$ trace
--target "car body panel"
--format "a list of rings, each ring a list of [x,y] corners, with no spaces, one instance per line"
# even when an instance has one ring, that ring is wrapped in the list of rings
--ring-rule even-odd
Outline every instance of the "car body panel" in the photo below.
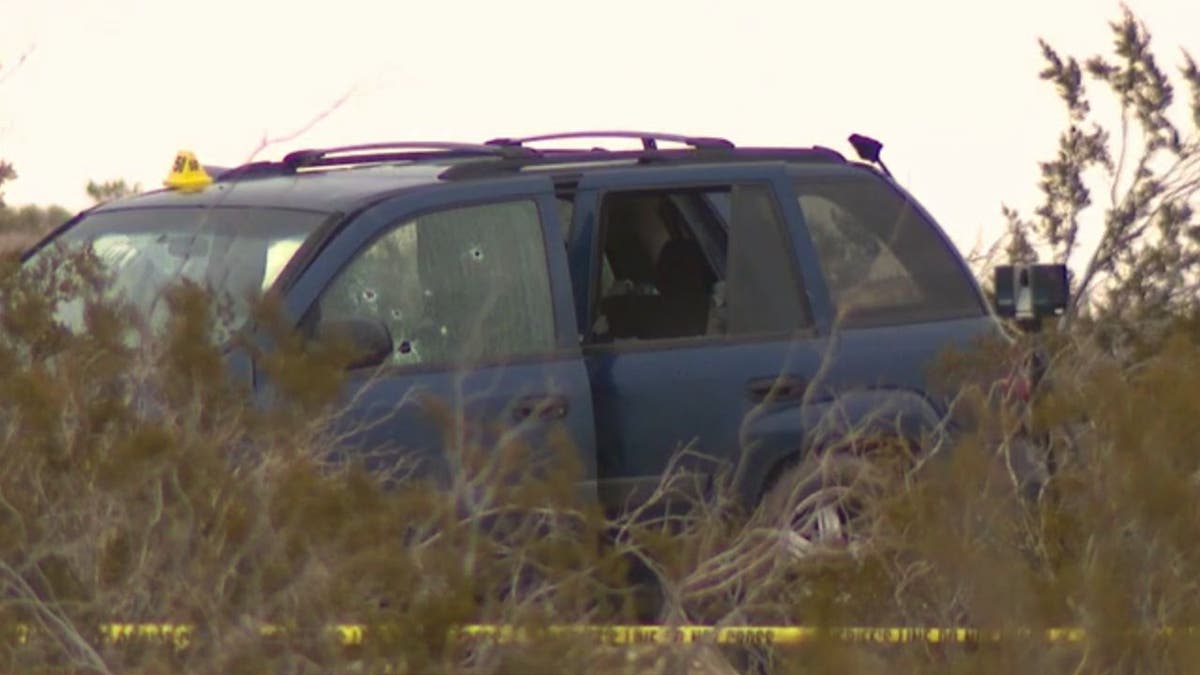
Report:
[[[617,166],[580,152],[569,168],[506,169],[505,161],[480,160],[477,172],[446,170],[464,162],[428,161],[297,172],[277,164],[242,177],[221,179],[196,192],[160,190],[94,208],[101,211],[168,206],[282,207],[328,213],[328,222],[306,241],[275,283],[287,315],[299,325],[321,293],[357,252],[397,222],[431,210],[512,198],[534,198],[542,221],[555,324],[554,350],[504,362],[356,370],[348,373],[344,396],[349,406],[336,428],[348,432],[346,452],[375,453],[367,462],[378,469],[404,458],[424,460],[426,473],[451,481],[464,438],[491,445],[508,433],[538,447],[567,444],[580,463],[580,479],[610,503],[629,497],[629,488],[657,483],[675,451],[686,444],[717,461],[692,460],[683,467],[711,476],[722,465],[734,467],[738,492],[750,503],[777,469],[823,443],[827,431],[843,431],[865,421],[917,436],[942,424],[948,402],[932,392],[929,366],[947,346],[967,347],[976,337],[1002,332],[970,271],[939,226],[908,192],[869,166],[845,161],[834,153],[767,150],[708,162],[704,153],[625,153]],[[787,334],[669,339],[638,343],[589,344],[598,275],[599,209],[605,192],[745,182],[771,186],[799,287],[812,326]],[[806,176],[860,176],[866,173],[894,188],[928,220],[981,301],[979,316],[861,328],[839,326],[834,303],[793,185]],[[473,420],[469,434],[454,426],[448,434],[442,413],[425,405],[431,395],[449,411]],[[778,398],[762,400],[763,384],[783,376],[797,384]],[[565,404],[546,419],[528,415],[529,404],[544,400]],[[572,223],[560,223],[557,196],[573,199]],[[230,354],[240,373],[254,369],[246,353]],[[260,368],[253,375],[261,396],[268,396],[270,385]]]
[[[320,254],[303,270],[297,272],[284,297],[288,313],[298,320],[306,314],[321,293],[357,252],[395,224],[429,211],[520,198],[535,198],[542,221],[555,318],[556,349],[543,355],[488,364],[370,369],[350,372],[344,396],[351,406],[337,423],[351,446],[373,454],[370,465],[378,467],[404,457],[424,461],[425,474],[448,481],[455,455],[466,439],[489,446],[500,440],[501,429],[540,446],[557,433],[580,461],[581,481],[592,482],[595,474],[595,446],[589,386],[575,333],[573,300],[560,227],[551,197],[551,183],[543,176],[471,186],[455,185],[402,193],[376,203],[332,232],[320,247]],[[522,405],[552,397],[567,404],[561,420],[517,419]],[[461,426],[451,429],[444,425],[446,412],[470,420],[474,431],[467,435]]]
[[[602,493],[613,501],[649,494],[674,456],[677,469],[711,474],[723,467],[735,467],[740,494],[751,499],[777,465],[794,459],[812,448],[818,423],[837,414],[847,430],[884,411],[896,414],[892,432],[919,435],[931,430],[946,407],[925,394],[930,377],[925,367],[948,345],[964,346],[977,336],[997,329],[981,307],[978,318],[847,329],[838,326],[832,300],[791,185],[797,175],[864,171],[859,168],[815,166],[790,167],[759,163],[751,165],[610,169],[589,174],[579,182],[570,250],[577,307],[594,306],[600,202],[606,191],[680,187],[762,180],[773,185],[813,323],[812,330],[785,336],[761,337],[725,336],[585,346],[585,355],[591,379],[599,448],[598,469]],[[763,404],[747,390],[754,383],[780,377],[804,383],[804,393]],[[591,313],[579,316],[580,335],[586,335]],[[676,456],[686,447],[687,457]]]

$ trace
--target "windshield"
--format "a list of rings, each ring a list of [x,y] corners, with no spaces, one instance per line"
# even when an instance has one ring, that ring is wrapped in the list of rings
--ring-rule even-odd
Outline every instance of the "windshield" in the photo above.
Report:
[[[40,250],[34,259],[61,245],[68,253],[89,245],[113,281],[112,296],[127,303],[149,320],[157,319],[165,309],[160,300],[167,287],[186,280],[199,284],[212,292],[218,301],[228,302],[232,310],[230,330],[246,322],[246,300],[269,288],[304,240],[328,217],[327,213],[282,209],[233,207],[158,207],[104,211],[88,215],[58,237],[52,246]],[[81,326],[81,306],[68,306],[60,309],[60,316],[71,328]]]

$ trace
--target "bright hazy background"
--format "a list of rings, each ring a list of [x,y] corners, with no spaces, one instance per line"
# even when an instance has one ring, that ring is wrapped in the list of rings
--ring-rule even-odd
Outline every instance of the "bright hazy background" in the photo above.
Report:
[[[123,178],[157,188],[178,148],[193,149],[205,164],[231,165],[248,159],[263,139],[290,135],[349,93],[343,105],[295,140],[266,148],[258,157],[273,158],[298,147],[403,139],[466,140],[573,129],[628,128],[724,136],[742,144],[827,145],[852,155],[845,138],[855,131],[883,140],[885,161],[965,249],[1000,234],[1002,202],[1025,209],[1036,203],[1036,161],[1052,153],[1064,115],[1050,85],[1036,79],[1042,64],[1036,38],[1043,37],[1065,54],[1086,56],[1111,50],[1108,21],[1119,17],[1120,5],[1112,0],[973,0],[609,1],[590,3],[530,0],[460,2],[276,1],[0,0],[0,156],[14,163],[20,176],[6,187],[8,204],[58,203],[75,210],[86,205],[86,180]],[[1200,57],[1200,1],[1134,0],[1128,6],[1149,26],[1161,64],[1175,75],[1183,47]]]

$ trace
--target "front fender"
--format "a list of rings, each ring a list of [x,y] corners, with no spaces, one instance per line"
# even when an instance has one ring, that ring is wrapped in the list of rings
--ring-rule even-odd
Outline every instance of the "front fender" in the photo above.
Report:
[[[912,390],[891,388],[874,388],[848,391],[833,398],[766,410],[756,415],[752,414],[744,423],[743,442],[733,486],[745,506],[755,507],[775,469],[789,462],[800,459],[813,450],[833,445],[851,433],[867,435],[883,435],[924,442],[933,441],[943,432],[942,417],[926,397]]]

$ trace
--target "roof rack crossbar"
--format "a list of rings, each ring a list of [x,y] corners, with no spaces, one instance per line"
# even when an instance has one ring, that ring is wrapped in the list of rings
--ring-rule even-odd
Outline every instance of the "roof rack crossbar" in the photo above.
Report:
[[[396,142],[383,142],[292,151],[285,156],[281,163],[286,167],[295,169],[300,167],[349,163],[359,163],[365,161],[395,161],[399,159],[419,158],[436,156],[437,151],[458,156],[491,156],[504,158],[531,155],[532,151],[524,148],[514,151],[514,148],[493,145],[432,141],[398,141]],[[412,153],[386,153],[364,154],[383,150],[408,150]],[[346,155],[350,156],[335,158],[329,155]],[[433,155],[427,151],[434,151]]]
[[[734,148],[734,143],[722,138],[693,136],[665,133],[627,130],[598,130],[596,131],[581,131],[545,134],[518,138],[498,138],[487,141],[485,145],[504,147],[521,147],[529,143],[544,141],[595,138],[623,138],[640,140],[645,150],[656,150],[659,141],[680,143],[697,149],[706,148]]]

